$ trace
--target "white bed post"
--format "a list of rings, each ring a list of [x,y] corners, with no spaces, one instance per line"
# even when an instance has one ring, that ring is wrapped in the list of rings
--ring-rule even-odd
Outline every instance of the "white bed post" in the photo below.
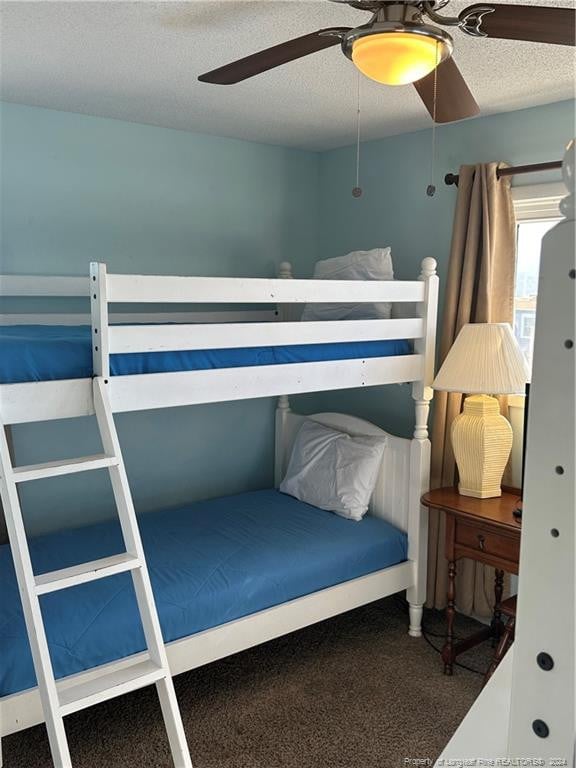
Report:
[[[108,303],[107,298],[106,264],[91,261],[90,268],[90,300],[92,320],[92,351],[94,375],[107,379],[110,374],[109,363]]]
[[[274,484],[277,489],[282,479],[285,467],[286,437],[286,428],[288,418],[291,412],[289,398],[287,395],[282,395],[278,399],[275,417],[275,451],[274,474]],[[279,264],[278,273],[278,279],[293,279],[292,266],[290,262],[284,261]],[[287,321],[291,320],[292,305],[278,305],[279,321]]]
[[[275,452],[274,475],[274,484],[277,489],[282,481],[285,468],[286,438],[287,421],[291,412],[289,400],[288,396],[282,394],[278,399],[275,417]]]
[[[287,261],[284,261],[280,263],[278,270],[278,279],[293,279],[292,267],[291,263]]]
[[[281,322],[299,321],[302,311],[302,306],[297,304],[278,304],[278,320]],[[288,280],[293,279],[292,264],[287,261],[282,261],[278,268],[278,279],[284,279]]]
[[[430,474],[430,442],[428,438],[428,419],[430,403],[433,393],[431,386],[434,376],[438,289],[437,264],[435,259],[428,257],[422,260],[422,270],[420,278],[426,285],[424,301],[420,304],[420,315],[424,321],[424,337],[415,341],[415,351],[423,356],[423,365],[422,378],[413,384],[412,395],[415,402],[415,426],[410,455],[410,487],[409,491],[408,558],[414,563],[414,586],[407,590],[410,617],[409,636],[420,638],[423,608],[426,597],[427,548],[428,538],[428,514],[420,502],[422,494],[429,488]]]

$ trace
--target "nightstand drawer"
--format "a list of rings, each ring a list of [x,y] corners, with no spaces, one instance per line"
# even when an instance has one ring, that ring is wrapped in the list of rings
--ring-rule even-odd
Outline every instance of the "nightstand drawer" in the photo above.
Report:
[[[479,526],[458,520],[456,524],[455,541],[457,545],[496,558],[516,563],[519,561],[520,537],[513,537],[497,531],[491,531],[484,526]]]

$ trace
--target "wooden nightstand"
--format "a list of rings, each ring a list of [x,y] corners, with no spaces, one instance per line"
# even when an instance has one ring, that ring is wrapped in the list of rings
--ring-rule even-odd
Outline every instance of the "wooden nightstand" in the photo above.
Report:
[[[443,510],[446,514],[445,554],[449,562],[449,573],[446,614],[447,620],[446,641],[442,651],[445,674],[452,674],[456,656],[490,637],[499,637],[503,629],[498,606],[502,599],[504,572],[518,574],[521,526],[513,516],[520,493],[514,489],[503,490],[501,498],[479,499],[460,495],[456,488],[448,487],[430,491],[422,496],[422,505]],[[455,644],[453,635],[456,567],[456,561],[462,558],[469,558],[496,568],[495,587],[495,609],[491,625]]]

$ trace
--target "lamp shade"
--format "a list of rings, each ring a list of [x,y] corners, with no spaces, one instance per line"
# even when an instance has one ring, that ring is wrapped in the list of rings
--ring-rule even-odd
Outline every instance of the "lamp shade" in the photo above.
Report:
[[[490,395],[524,393],[525,385],[529,378],[525,359],[513,335],[510,325],[506,323],[480,323],[465,325],[458,335],[432,385],[434,389],[469,394],[486,394]]]

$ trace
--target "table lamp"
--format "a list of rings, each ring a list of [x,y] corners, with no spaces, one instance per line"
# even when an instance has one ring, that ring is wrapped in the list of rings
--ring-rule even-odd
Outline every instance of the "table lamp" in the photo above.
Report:
[[[500,484],[511,450],[513,438],[511,424],[501,415],[498,400],[492,395],[524,393],[528,374],[525,359],[513,335],[510,325],[506,323],[465,324],[458,335],[432,385],[434,389],[467,394],[462,411],[453,421],[451,431],[452,446],[459,473],[459,494],[479,498],[488,498],[501,496]]]

